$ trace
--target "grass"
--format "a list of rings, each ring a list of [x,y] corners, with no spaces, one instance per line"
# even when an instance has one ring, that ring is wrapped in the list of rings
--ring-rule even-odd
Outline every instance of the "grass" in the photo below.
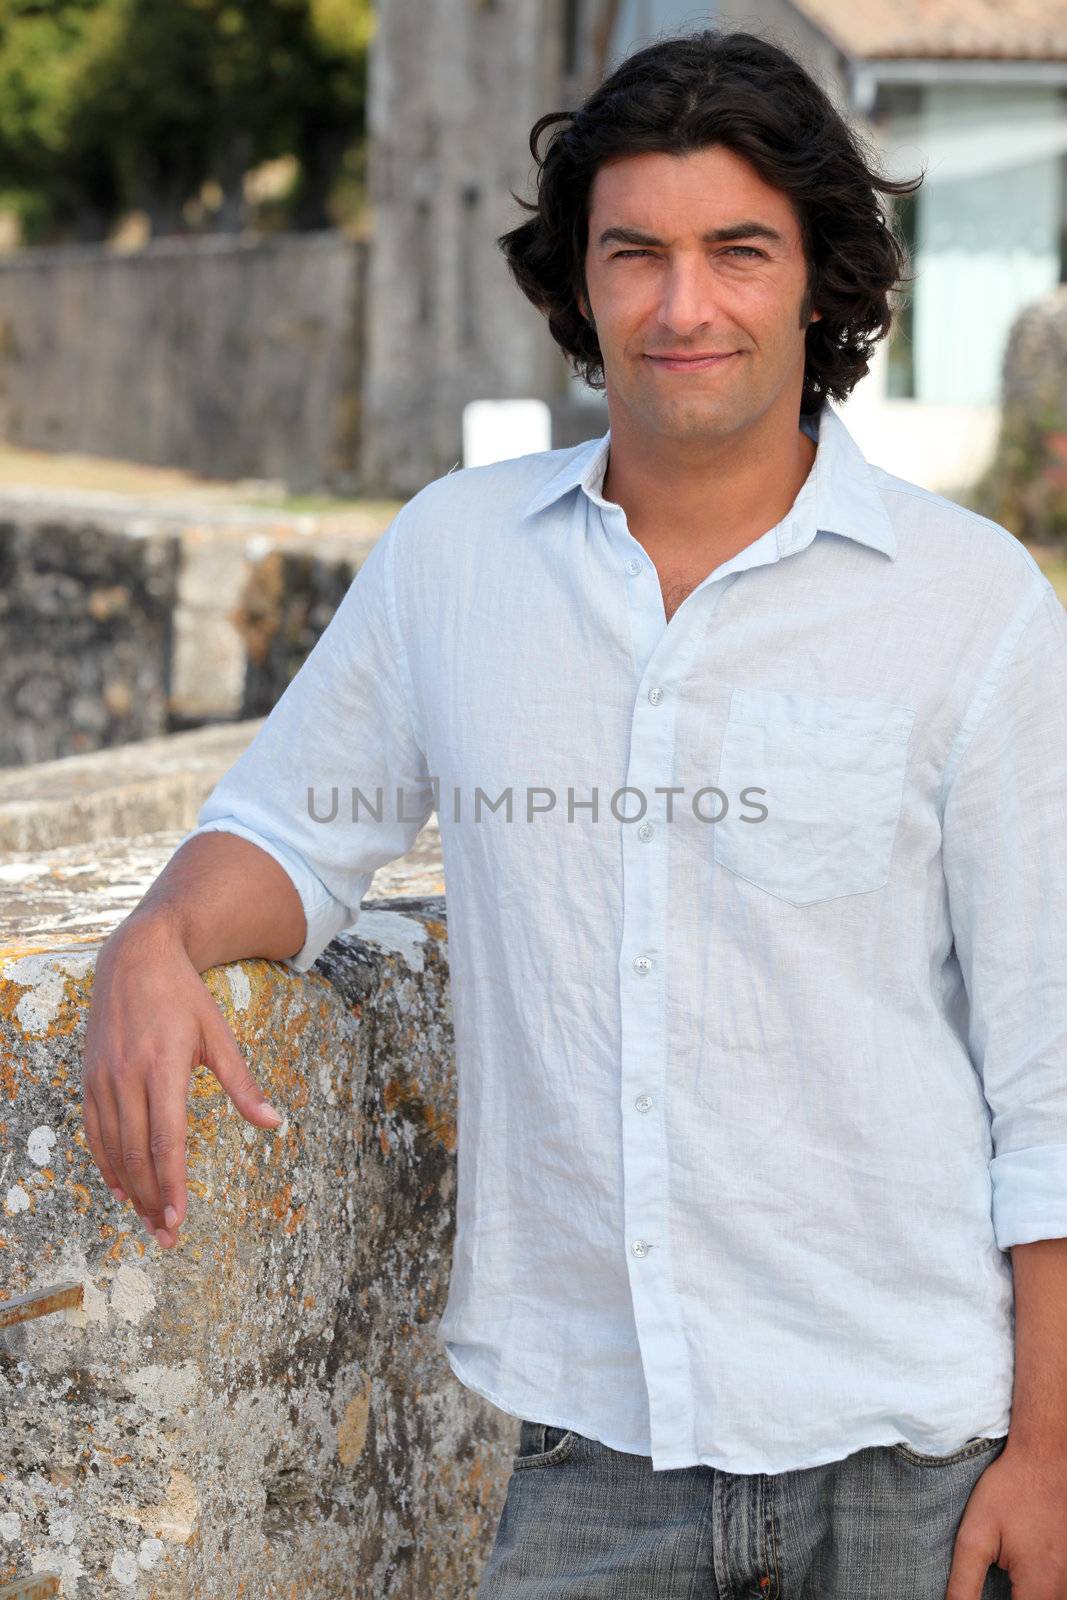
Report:
[[[151,499],[170,498],[271,510],[286,514],[314,514],[326,516],[357,512],[361,518],[377,518],[384,525],[400,508],[401,500],[317,493],[288,494],[283,480],[255,479],[226,480],[205,478],[181,469],[159,467],[76,452],[50,451],[20,447],[0,440],[0,491],[12,485],[114,492]]]
[[[303,494],[299,495],[271,495],[268,502],[271,508],[296,514],[305,513],[324,515],[352,510],[378,513],[391,518],[400,507],[400,500],[382,500],[358,496],[337,496],[325,494]],[[252,504],[263,505],[263,500],[256,500]]]

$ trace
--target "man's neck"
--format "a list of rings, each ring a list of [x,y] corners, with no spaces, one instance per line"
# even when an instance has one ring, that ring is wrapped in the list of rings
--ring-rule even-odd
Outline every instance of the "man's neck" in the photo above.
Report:
[[[818,447],[799,426],[789,437],[789,448],[768,448],[766,441],[751,438],[704,452],[698,465],[682,454],[651,454],[645,449],[615,451],[615,427],[601,493],[624,510],[630,531],[654,557],[661,554],[675,560],[742,548],[784,519],[810,473]]]

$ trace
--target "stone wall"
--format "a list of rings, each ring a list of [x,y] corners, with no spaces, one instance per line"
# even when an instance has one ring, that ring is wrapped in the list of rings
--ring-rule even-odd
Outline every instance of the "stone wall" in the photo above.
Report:
[[[313,517],[306,524],[262,512],[200,509],[191,514],[89,502],[70,504],[41,492],[23,501],[0,495],[0,768],[52,760],[214,722],[266,715],[310,651],[387,520],[388,504],[346,533],[322,533]]]
[[[98,757],[83,757],[94,769],[69,789],[97,796],[92,815],[103,837],[38,853],[0,853],[0,1404],[5,1430],[0,1476],[0,1579],[56,1573],[62,1596],[192,1600],[469,1600],[477,1585],[502,1506],[519,1423],[459,1384],[434,1333],[447,1296],[454,1225],[456,1112],[445,899],[435,818],[409,857],[376,873],[358,925],[335,940],[307,975],[263,959],[233,963],[204,975],[256,1076],[285,1119],[273,1133],[246,1124],[205,1065],[195,1068],[187,1099],[188,1218],[173,1252],[148,1239],[130,1205],[115,1206],[85,1145],[79,1068],[98,945],[170,857],[180,832],[109,839]],[[4,1305],[66,1285],[73,1304],[4,1327]],[[32,770],[22,774],[24,806],[32,799]]]
[[[148,736],[167,727],[167,701],[173,651],[173,622],[179,578],[180,548],[176,538],[157,531],[115,531],[93,525],[91,517],[53,514],[42,508],[0,514],[0,767],[32,762]]]
[[[130,253],[103,244],[29,248],[0,259],[0,436],[12,443],[57,451],[82,451],[228,478],[248,476],[284,479],[295,492],[324,485],[351,486],[359,470],[366,244],[330,230],[265,237],[163,238]]]

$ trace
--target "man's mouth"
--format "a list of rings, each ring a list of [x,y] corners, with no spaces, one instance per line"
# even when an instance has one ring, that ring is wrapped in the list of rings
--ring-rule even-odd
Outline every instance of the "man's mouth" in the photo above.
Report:
[[[692,371],[707,370],[725,364],[741,353],[735,351],[720,355],[685,357],[648,355],[647,359],[665,370],[672,371]]]

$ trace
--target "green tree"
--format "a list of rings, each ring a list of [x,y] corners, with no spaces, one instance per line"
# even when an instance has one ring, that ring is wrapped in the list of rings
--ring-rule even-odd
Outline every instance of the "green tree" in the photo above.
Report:
[[[113,209],[116,199],[107,160],[92,165],[83,175],[66,166],[67,145],[64,108],[71,79],[71,64],[81,49],[100,0],[73,0],[53,5],[32,4],[25,0],[0,0],[0,169],[4,175],[0,195],[5,204],[17,211],[30,235],[46,228],[54,209],[65,211],[85,229],[89,217]]]
[[[133,206],[148,213],[153,234],[184,230],[183,208],[209,178],[218,182],[224,198],[215,226],[236,227],[243,222],[242,180],[249,167],[278,155],[295,154],[301,171],[289,223],[300,228],[328,226],[330,190],[347,153],[364,140],[367,49],[374,25],[370,0],[56,0],[46,9],[15,0],[0,0],[0,156],[7,156],[13,188],[39,195],[39,228],[97,238],[121,212]]]

